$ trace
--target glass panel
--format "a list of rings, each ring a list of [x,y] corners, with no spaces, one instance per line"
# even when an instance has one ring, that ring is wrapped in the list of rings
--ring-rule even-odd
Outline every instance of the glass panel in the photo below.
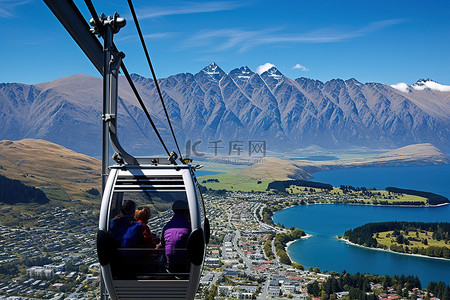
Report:
[[[163,192],[137,190],[130,192],[113,192],[110,208],[109,232],[116,242],[117,248],[111,267],[114,279],[170,279],[181,278],[188,279],[190,264],[186,250],[187,242],[191,229],[186,193],[178,191],[174,192],[167,191]]]
[[[197,189],[197,196],[199,200],[200,211],[201,217],[201,224],[204,224],[205,219],[206,215],[205,206],[203,199],[203,197],[199,187],[197,183],[196,185]],[[203,229],[205,229],[204,227]]]
[[[209,222],[207,218],[205,205],[202,193],[201,192],[200,187],[197,182],[197,194],[199,201],[200,210],[201,216],[201,220],[202,228],[204,233],[206,245],[207,244],[209,243],[210,235],[210,226]]]

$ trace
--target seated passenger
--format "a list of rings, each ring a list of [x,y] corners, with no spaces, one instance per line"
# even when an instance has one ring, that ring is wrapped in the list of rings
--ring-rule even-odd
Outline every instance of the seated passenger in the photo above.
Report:
[[[190,260],[189,260],[186,248],[188,239],[191,232],[191,226],[189,218],[189,210],[187,202],[183,201],[177,201],[173,203],[172,208],[174,214],[171,220],[164,226],[161,237],[161,243],[163,247],[165,247],[166,264],[167,270],[171,273],[188,273],[190,269]]]
[[[116,241],[117,243],[116,247],[119,248],[132,247],[136,247],[135,245],[139,239],[141,233],[136,226],[137,221],[135,220],[134,215],[136,208],[136,202],[129,200],[124,200],[121,205],[120,211],[119,215],[115,216],[110,222],[109,232]],[[136,277],[136,259],[131,251],[118,251],[111,265],[112,272],[115,279],[135,279]]]
[[[134,213],[136,208],[136,203],[131,200],[124,200],[121,205],[120,210],[121,212],[110,221],[109,232],[113,238],[117,241],[117,247],[123,247],[124,238],[129,228],[135,225],[136,221],[134,217]]]
[[[141,238],[139,242],[139,246],[144,247],[151,248],[155,248],[157,243],[156,242],[153,236],[147,223],[150,218],[151,214],[149,207],[143,206],[142,207],[138,207],[136,211],[135,212],[134,216],[140,226],[141,226],[142,230]]]

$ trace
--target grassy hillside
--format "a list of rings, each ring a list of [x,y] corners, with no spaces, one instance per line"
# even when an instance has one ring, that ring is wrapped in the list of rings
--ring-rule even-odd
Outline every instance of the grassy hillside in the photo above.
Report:
[[[25,184],[37,187],[44,191],[49,199],[61,201],[90,203],[95,202],[99,204],[98,198],[87,193],[87,191],[93,188],[101,190],[101,162],[93,158],[73,151],[53,143],[42,140],[25,139],[18,141],[0,141],[0,174],[6,177],[19,180]]]

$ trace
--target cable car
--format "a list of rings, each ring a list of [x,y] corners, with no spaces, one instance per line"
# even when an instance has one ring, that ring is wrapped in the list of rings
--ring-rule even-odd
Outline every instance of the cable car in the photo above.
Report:
[[[48,6],[88,57],[103,77],[103,86],[102,183],[103,191],[97,239],[97,249],[101,270],[102,281],[107,290],[110,299],[193,299],[198,286],[205,256],[205,249],[209,239],[209,222],[205,215],[205,209],[201,192],[194,173],[195,168],[182,159],[182,166],[175,163],[176,155],[169,153],[136,88],[122,60],[125,55],[117,50],[112,38],[127,22],[117,14],[107,17],[103,15],[98,16],[90,0],[85,1],[91,16],[92,30],[72,0],[44,0]],[[159,139],[163,145],[169,158],[141,158],[130,155],[120,145],[117,135],[117,109],[119,69],[121,69]],[[151,63],[148,57],[149,64],[173,136],[180,155],[181,154]],[[151,209],[154,217],[147,220],[136,220],[133,215],[139,205],[138,211]],[[114,159],[118,164],[110,166],[108,171],[110,145],[114,150]],[[104,42],[103,47],[94,34],[102,35]],[[102,286],[101,300],[106,297]],[[130,8],[135,16],[130,0]],[[143,41],[142,35],[138,26],[141,39]]]
[[[201,192],[192,165],[176,165],[165,163],[163,159],[136,159],[137,165],[111,165],[102,200],[97,241],[97,248],[103,279],[110,298],[115,299],[193,299],[197,290],[203,265],[206,245],[209,239],[209,222],[205,215],[205,209]],[[161,239],[156,247],[151,248],[138,243],[133,243],[133,225],[126,230],[113,224],[126,214],[124,204],[134,203],[136,207],[143,206],[151,207],[153,216],[147,223],[154,237],[160,234]],[[184,224],[188,223],[190,227],[182,233],[178,231],[168,233],[167,223],[184,214]],[[178,239],[175,244],[168,245],[166,239]],[[124,234],[122,241],[118,240],[117,233]],[[176,219],[176,226],[180,226],[180,219]],[[134,205],[130,208],[134,213]]]

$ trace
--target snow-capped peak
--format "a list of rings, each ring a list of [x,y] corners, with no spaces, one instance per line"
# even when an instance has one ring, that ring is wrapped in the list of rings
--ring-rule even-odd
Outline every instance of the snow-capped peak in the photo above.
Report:
[[[414,90],[421,91],[426,89],[444,92],[450,92],[450,86],[440,84],[428,78],[429,79],[419,79],[415,84],[411,85],[410,86],[405,83],[400,83],[393,85],[391,85],[391,87],[405,93]]]
[[[270,69],[266,71],[268,75],[269,76],[276,80],[281,80],[283,77],[282,73],[275,67],[274,67],[270,68]]]
[[[244,66],[237,69],[232,70],[230,73],[231,76],[236,77],[240,79],[249,79],[254,73],[248,66]]]
[[[218,65],[214,62],[212,63],[203,69],[202,70],[205,74],[212,75],[219,75],[223,72]]]
[[[240,70],[243,75],[249,75],[253,73],[247,66],[243,66],[245,67],[241,67]]]
[[[216,82],[220,80],[226,73],[214,62],[212,63],[201,70],[200,73],[202,73],[207,76],[211,80]]]
[[[419,79],[412,87],[413,89],[418,90],[423,90],[427,88],[433,90],[435,90],[443,92],[449,92],[450,90],[450,86],[443,85],[436,82],[430,79]]]

